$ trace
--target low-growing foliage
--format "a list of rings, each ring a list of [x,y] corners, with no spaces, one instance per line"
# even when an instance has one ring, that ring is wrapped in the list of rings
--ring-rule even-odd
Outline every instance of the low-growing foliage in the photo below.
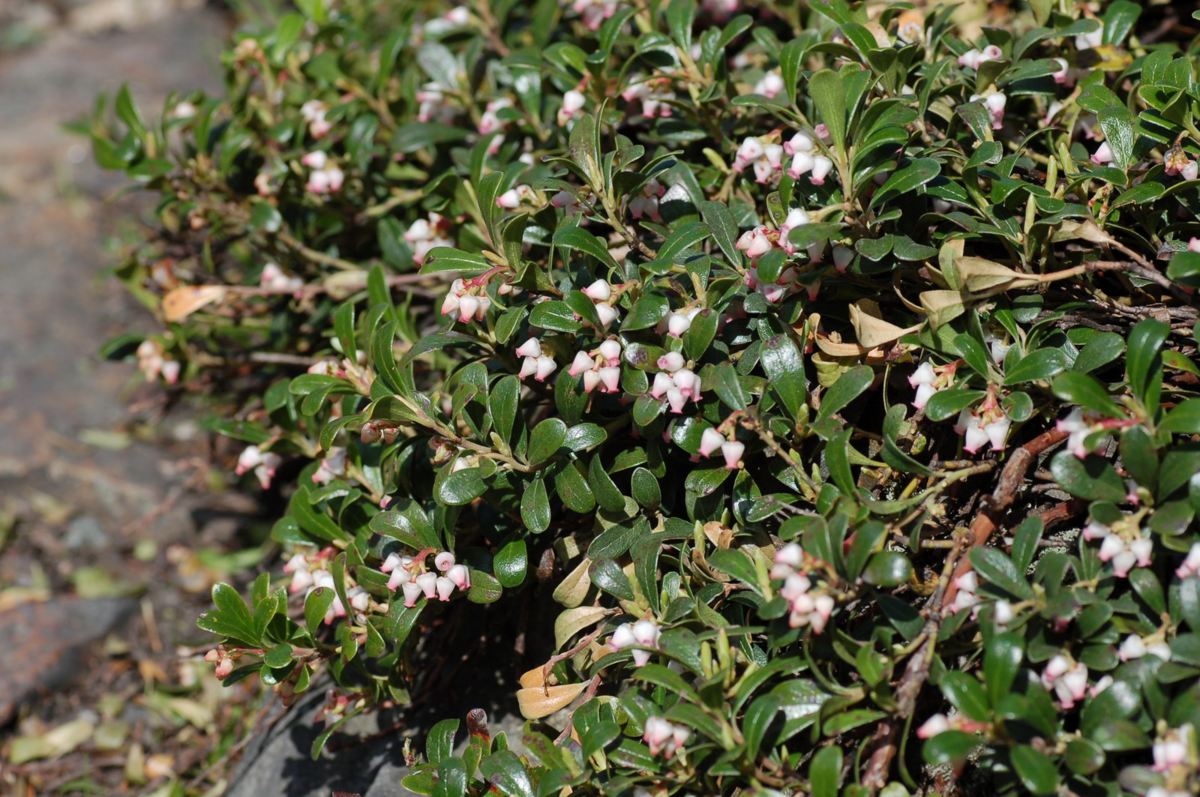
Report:
[[[546,578],[562,611],[550,629],[557,655],[523,677],[524,755],[480,733],[455,756],[456,719],[436,726],[405,787],[430,795],[810,793],[818,797],[936,790],[971,769],[998,794],[1195,794],[1200,720],[1200,364],[1196,363],[1200,118],[1196,48],[1133,2],[1000,4],[983,20],[966,7],[733,0],[476,2],[468,6],[307,0],[267,29],[243,32],[225,57],[226,95],[173,97],[158,120],[147,121],[124,92],[89,125],[98,159],[158,193],[160,229],[119,273],[165,323],[162,334],[110,342],[113,357],[135,348],[144,371],[238,403],[214,428],[247,444],[235,468],[285,492],[289,509],[273,528],[291,581],[261,575],[245,597],[221,584],[199,625],[222,639],[210,658],[227,681],[254,675],[287,697],[332,679],[327,728],[384,699],[407,701],[413,651],[438,617],[535,589]]]

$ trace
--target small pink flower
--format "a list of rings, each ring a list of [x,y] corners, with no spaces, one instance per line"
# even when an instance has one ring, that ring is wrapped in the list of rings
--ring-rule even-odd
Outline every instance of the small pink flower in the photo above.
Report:
[[[1101,143],[1095,152],[1091,156],[1092,162],[1098,165],[1106,164],[1113,161],[1113,155],[1107,141]]]
[[[745,445],[737,441],[726,441],[721,444],[721,451],[725,461],[725,468],[728,470],[736,470],[741,465],[742,459],[745,449]]]

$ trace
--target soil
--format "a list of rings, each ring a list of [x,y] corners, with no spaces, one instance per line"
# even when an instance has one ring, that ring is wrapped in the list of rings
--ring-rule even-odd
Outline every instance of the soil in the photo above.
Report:
[[[125,191],[129,181],[94,166],[87,141],[61,127],[88,114],[99,94],[113,95],[124,81],[149,116],[157,112],[170,90],[219,89],[218,53],[229,28],[224,12],[190,3],[98,0],[51,5],[11,3],[0,17],[0,293],[0,585],[0,790],[5,795],[154,793],[217,794],[225,788],[230,748],[256,721],[260,700],[250,684],[224,691],[201,658],[212,640],[193,624],[215,580],[252,578],[260,560],[273,561],[275,553],[262,545],[268,524],[256,500],[229,489],[230,456],[201,433],[189,400],[143,383],[132,362],[101,362],[98,347],[115,333],[154,329],[155,322],[107,272],[118,261],[150,199]],[[33,19],[41,26],[32,40],[12,28]]]

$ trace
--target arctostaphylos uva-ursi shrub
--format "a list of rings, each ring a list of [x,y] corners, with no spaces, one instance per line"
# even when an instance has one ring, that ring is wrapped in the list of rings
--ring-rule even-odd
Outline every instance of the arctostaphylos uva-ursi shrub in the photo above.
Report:
[[[268,27],[243,29],[224,58],[224,94],[177,96],[150,122],[123,92],[88,124],[98,159],[158,195],[157,227],[117,273],[164,322],[160,334],[113,340],[110,356],[135,355],[148,378],[188,387],[228,412],[212,426],[246,445],[230,468],[288,499],[273,532],[283,564],[242,594],[222,583],[199,626],[221,638],[207,656],[227,683],[253,675],[285,697],[328,687],[327,730],[382,701],[410,700],[419,658],[444,620],[488,602],[558,602],[557,620],[528,629],[555,655],[522,676],[523,753],[480,733],[456,756],[454,717],[435,727],[403,786],[430,795],[907,794],[949,790],[967,774],[997,794],[1177,796],[1196,793],[1200,707],[1200,379],[1195,332],[1200,281],[1200,87],[1194,25],[1169,7],[1116,2],[936,5],[748,0],[479,0],[468,5],[305,0]]]

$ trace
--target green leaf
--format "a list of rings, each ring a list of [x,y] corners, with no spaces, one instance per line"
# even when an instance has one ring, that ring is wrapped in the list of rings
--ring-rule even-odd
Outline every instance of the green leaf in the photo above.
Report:
[[[460,723],[458,719],[447,719],[437,722],[429,732],[426,741],[426,755],[428,763],[436,765],[453,754],[454,739]]]
[[[780,701],[777,696],[769,693],[760,696],[754,700],[746,710],[742,723],[742,734],[745,741],[747,757],[751,760],[756,760],[759,754],[759,750],[767,731],[780,708]]]
[[[484,272],[494,267],[493,263],[480,255],[475,255],[449,247],[442,246],[431,249],[423,261],[419,273],[426,274],[445,272],[455,272],[465,276],[476,275]]]
[[[543,479],[536,478],[528,484],[521,498],[521,517],[526,527],[533,533],[541,533],[549,527],[551,512],[547,489]]]
[[[1126,360],[1126,372],[1129,385],[1135,396],[1144,403],[1152,413],[1158,407],[1158,396],[1161,391],[1161,348],[1170,330],[1166,324],[1152,319],[1145,319],[1134,326],[1128,337],[1128,350]]]
[[[1124,501],[1127,491],[1124,483],[1109,463],[1100,458],[1094,456],[1081,460],[1070,452],[1060,451],[1051,461],[1050,471],[1059,485],[1070,494],[1080,498],[1118,503]]]
[[[869,366],[862,365],[853,368],[844,374],[828,389],[823,397],[817,416],[818,421],[826,419],[842,409],[860,395],[871,385],[875,377],[873,369]]]
[[[1134,162],[1135,129],[1136,121],[1131,112],[1122,103],[1103,107],[1097,115],[1113,156],[1113,162],[1120,170],[1127,170]]]
[[[812,797],[837,797],[839,790],[843,765],[843,753],[840,747],[836,745],[821,748],[814,756],[810,766],[809,775]]]
[[[989,583],[1016,597],[1028,599],[1033,598],[1033,590],[1023,576],[1018,572],[1010,559],[1002,552],[994,548],[980,547],[971,550],[970,559],[973,567]]]
[[[504,542],[494,556],[493,565],[495,577],[503,587],[514,588],[521,585],[525,581],[528,564],[526,542],[522,539],[511,535],[508,540]]]
[[[1165,419],[1158,427],[1159,431],[1175,433],[1192,434],[1200,434],[1200,398],[1193,398],[1184,401],[1167,413]]]
[[[1077,774],[1086,775],[1092,774],[1101,768],[1105,761],[1104,751],[1095,743],[1087,739],[1079,738],[1069,742],[1066,749],[1064,759],[1069,769]]]
[[[530,325],[549,330],[563,332],[579,332],[583,327],[576,318],[573,310],[563,301],[553,300],[540,303],[534,306],[530,314]]]
[[[614,271],[620,271],[619,266],[609,252],[606,244],[602,239],[589,233],[574,225],[568,225],[557,230],[553,237],[553,243],[557,246],[573,249],[592,256]]]
[[[714,552],[707,557],[707,562],[712,568],[729,575],[748,585],[755,587],[758,582],[757,572],[753,563],[741,549],[721,549]]]
[[[467,504],[483,495],[487,490],[487,485],[482,479],[479,468],[467,468],[449,474],[438,486],[435,496],[440,503],[449,506],[457,506]]]
[[[1018,634],[1009,632],[994,635],[987,645],[984,660],[984,673],[988,696],[992,706],[997,706],[1009,693],[1015,681],[1024,657],[1024,639]]]
[[[634,600],[635,596],[631,585],[627,577],[618,564],[611,559],[601,559],[592,563],[589,568],[589,577],[595,586],[621,600]]]
[[[465,128],[434,123],[425,123],[415,122],[400,126],[392,137],[391,144],[393,150],[403,153],[412,153],[424,148],[433,147],[439,144],[463,140],[468,136],[468,132]]]
[[[631,479],[631,484],[633,496],[642,507],[652,512],[658,509],[662,498],[658,480],[651,471],[643,467],[639,467],[634,470]]]
[[[830,134],[832,144],[840,150],[845,146],[847,130],[846,91],[841,75],[828,69],[824,69],[815,73],[809,80],[809,95],[812,99],[821,122],[825,124]]]
[[[262,647],[259,636],[255,631],[255,626],[251,612],[235,588],[226,583],[219,582],[212,587],[212,600],[216,610],[201,614],[196,624],[204,630],[240,641],[251,647]]]
[[[1067,371],[1056,376],[1052,383],[1052,389],[1055,395],[1063,400],[1104,415],[1114,418],[1123,418],[1125,414],[1122,410],[1110,397],[1108,393],[1096,379],[1087,374],[1076,371]]]
[[[658,258],[665,260],[672,260],[685,250],[695,246],[707,238],[712,233],[704,222],[692,221],[680,225],[663,243],[658,252]],[[656,324],[658,319],[654,319]]]
[[[508,375],[498,380],[493,388],[489,397],[489,406],[491,411],[495,432],[505,441],[512,441],[514,428],[518,414],[520,383],[516,376]]]
[[[908,582],[913,572],[911,563],[901,551],[882,551],[873,555],[868,562],[863,572],[862,577],[864,581],[875,586],[887,588],[897,586]]]
[[[959,731],[949,730],[941,733],[926,741],[923,747],[922,754],[927,763],[936,766],[946,764],[964,759],[981,741],[977,735]]]
[[[1043,348],[1032,352],[1024,357],[1011,367],[1006,369],[1004,385],[1012,385],[1041,380],[1048,380],[1066,368],[1066,357],[1060,349]]]
[[[566,441],[567,433],[566,423],[557,418],[548,418],[537,425],[533,430],[530,436],[528,451],[529,463],[535,465],[540,464],[556,454]]]
[[[1167,274],[1169,278],[1183,285],[1193,288],[1200,287],[1200,253],[1189,251],[1177,252],[1172,256],[1167,268]]]
[[[779,54],[780,70],[784,85],[784,91],[789,105],[794,106],[796,101],[796,92],[803,54],[806,48],[805,43],[798,39],[794,39],[782,47]]]
[[[971,675],[960,671],[948,671],[942,678],[940,687],[947,700],[961,712],[971,719],[980,722],[991,722],[992,714],[987,695],[977,679]]]
[[[939,390],[929,400],[925,409],[927,417],[935,421],[942,421],[959,414],[961,410],[982,400],[986,395],[983,391],[956,389]]]
[[[589,464],[588,475],[588,483],[597,502],[602,508],[610,512],[622,512],[625,507],[625,499],[616,486],[602,464],[599,456],[594,456]]]
[[[870,208],[898,197],[914,193],[918,189],[935,179],[940,173],[940,163],[932,158],[921,158],[914,161],[902,169],[894,173],[874,195],[869,204]]]
[[[712,232],[713,237],[731,265],[740,265],[742,261],[741,252],[735,247],[738,235],[738,226],[733,216],[724,204],[713,201],[702,201],[699,206],[704,221]]]
[[[327,587],[317,587],[305,598],[304,609],[305,622],[310,634],[316,634],[322,621],[336,597],[335,589]]]
[[[1036,795],[1045,795],[1053,793],[1057,786],[1058,778],[1056,768],[1049,757],[1027,745],[1018,745],[1011,749],[1011,758],[1017,774],[1026,790]]]

